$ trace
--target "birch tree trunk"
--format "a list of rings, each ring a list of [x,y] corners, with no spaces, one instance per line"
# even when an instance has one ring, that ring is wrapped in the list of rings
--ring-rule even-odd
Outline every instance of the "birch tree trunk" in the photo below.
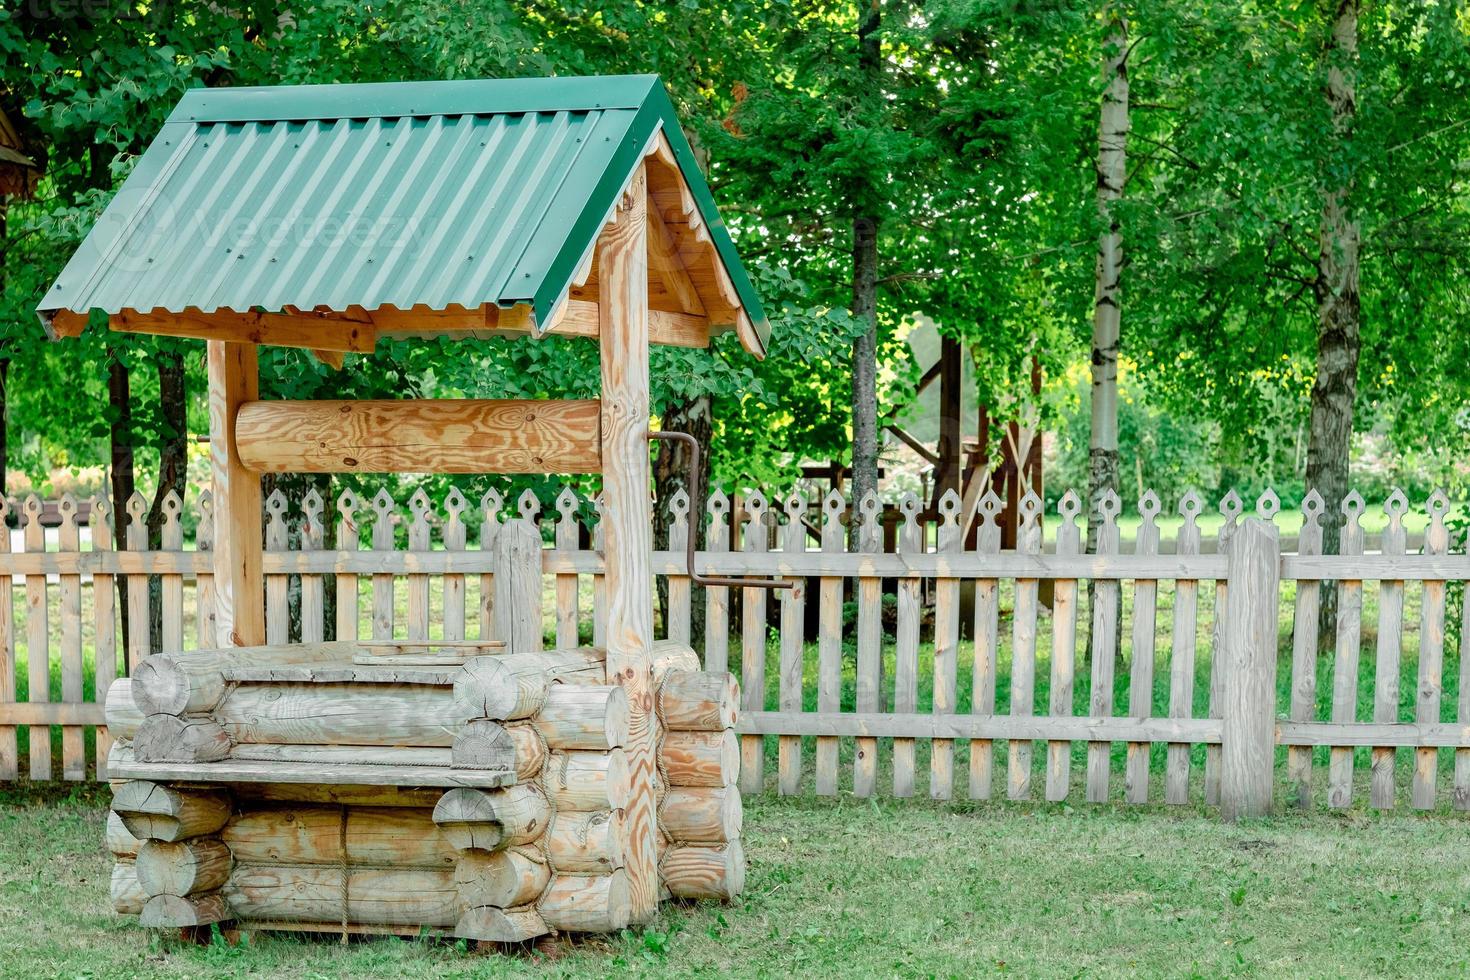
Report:
[[[1327,72],[1325,94],[1332,119],[1333,142],[1324,171],[1318,266],[1313,288],[1318,310],[1316,376],[1312,391],[1305,483],[1320,493],[1326,505],[1323,521],[1323,549],[1326,554],[1338,553],[1342,517],[1339,504],[1348,491],[1349,462],[1361,337],[1359,285],[1360,227],[1351,203],[1354,182],[1349,145],[1355,120],[1359,0],[1338,0],[1326,49]],[[1318,636],[1329,645],[1335,633],[1337,594],[1335,583],[1323,582]]]
[[[1100,108],[1096,170],[1097,203],[1103,229],[1099,237],[1095,279],[1095,299],[1091,359],[1091,377],[1087,551],[1095,553],[1101,520],[1096,501],[1101,493],[1119,488],[1118,413],[1117,368],[1121,334],[1121,276],[1124,262],[1122,233],[1114,204],[1122,198],[1125,190],[1127,141],[1129,131],[1128,28],[1121,14],[1114,10],[1103,43],[1103,78],[1105,85]],[[1089,608],[1097,599],[1092,581],[1088,583]],[[1113,644],[1121,657],[1121,642]],[[1089,660],[1093,638],[1088,637]],[[1114,621],[1121,627],[1121,616],[1114,616]]]
[[[1103,73],[1106,84],[1101,103],[1096,171],[1097,203],[1103,226],[1098,245],[1091,359],[1091,422],[1089,452],[1089,501],[1107,489],[1118,490],[1118,419],[1117,370],[1121,329],[1120,287],[1123,264],[1123,241],[1113,204],[1123,197],[1126,174],[1126,153],[1129,128],[1129,85],[1127,73],[1128,34],[1126,22],[1115,12],[1104,40]],[[1094,550],[1098,523],[1095,508],[1089,508],[1088,551]]]

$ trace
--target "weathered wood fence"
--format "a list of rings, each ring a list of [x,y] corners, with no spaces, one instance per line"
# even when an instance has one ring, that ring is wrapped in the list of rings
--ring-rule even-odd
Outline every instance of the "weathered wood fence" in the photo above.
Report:
[[[1001,552],[993,495],[962,516],[958,497],[946,497],[937,525],[923,526],[915,497],[904,497],[896,549],[884,550],[879,503],[792,495],[773,506],[758,492],[733,503],[719,493],[708,500],[702,573],[797,578],[793,591],[691,587],[682,551],[690,529],[687,499],[674,500],[670,549],[654,554],[653,572],[668,579],[667,635],[689,642],[695,602],[703,603],[706,667],[735,670],[743,684],[742,779],[744,791],[875,794],[883,781],[897,795],[1031,798],[1219,803],[1228,814],[1260,812],[1273,796],[1343,807],[1365,792],[1373,807],[1395,806],[1406,783],[1411,806],[1470,808],[1470,659],[1463,630],[1457,650],[1446,650],[1448,586],[1470,579],[1470,555],[1450,551],[1446,499],[1437,493],[1427,504],[1421,553],[1407,554],[1407,499],[1391,495],[1379,553],[1364,553],[1362,497],[1345,500],[1341,555],[1322,556],[1322,502],[1308,497],[1295,553],[1281,553],[1275,495],[1265,494],[1250,517],[1234,493],[1224,498],[1215,553],[1202,546],[1201,498],[1186,495],[1173,541],[1161,540],[1158,497],[1145,494],[1131,548],[1122,551],[1117,497],[1102,499],[1098,553],[1083,554],[1081,502],[1069,493],[1047,520],[1056,542],[1044,549],[1040,501],[1025,499],[1017,548]],[[529,493],[509,509],[493,491],[473,505],[455,490],[440,513],[418,492],[404,511],[383,491],[368,504],[345,492],[331,509],[313,492],[294,511],[279,493],[267,500],[266,608],[269,643],[299,638],[512,638],[517,645],[600,643],[603,600],[593,507],[565,491],[547,516]],[[20,549],[0,534],[0,581],[15,601],[0,604],[0,779],[57,777],[75,780],[104,776],[108,743],[99,696],[118,673],[151,652],[150,603],[158,603],[161,651],[210,646],[214,630],[208,494],[197,500],[196,550],[186,550],[182,503],[169,498],[159,550],[148,550],[142,497],[128,504],[126,550],[113,551],[113,516],[104,500],[91,501],[89,528],[79,527],[76,500],[62,499],[60,526],[47,530],[36,498],[17,504]],[[1324,582],[1338,587],[1337,632],[1319,655],[1318,604]],[[126,582],[125,618],[116,598],[118,581]]]

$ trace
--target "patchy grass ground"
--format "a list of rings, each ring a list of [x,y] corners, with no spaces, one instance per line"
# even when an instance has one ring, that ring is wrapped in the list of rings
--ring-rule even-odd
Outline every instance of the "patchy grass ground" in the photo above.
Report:
[[[1470,838],[1462,821],[1438,816],[1291,814],[1233,828],[1204,811],[1002,804],[941,806],[923,802],[760,799],[747,805],[748,893],[733,906],[667,907],[652,930],[613,939],[562,943],[515,955],[477,953],[440,941],[367,940],[342,947],[333,937],[251,936],[245,946],[186,947],[112,915],[106,898],[110,859],[102,848],[105,788],[63,795],[0,793],[0,975],[20,977],[595,977],[624,975],[769,977],[888,976],[1444,976],[1470,972]]]

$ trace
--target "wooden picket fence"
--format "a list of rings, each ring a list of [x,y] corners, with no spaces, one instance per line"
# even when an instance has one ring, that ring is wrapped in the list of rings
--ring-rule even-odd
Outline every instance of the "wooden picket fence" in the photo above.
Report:
[[[736,671],[742,683],[742,788],[748,792],[874,795],[882,782],[894,795],[1065,800],[1216,804],[1247,813],[1274,784],[1278,799],[1345,807],[1365,793],[1372,807],[1393,807],[1405,781],[1411,806],[1470,808],[1470,636],[1447,653],[1447,592],[1470,577],[1470,556],[1451,552],[1444,495],[1428,500],[1421,553],[1408,554],[1404,495],[1390,496],[1378,553],[1364,553],[1363,498],[1347,498],[1341,555],[1322,556],[1321,500],[1309,495],[1295,553],[1281,554],[1275,495],[1263,494],[1251,518],[1233,492],[1221,502],[1217,548],[1202,547],[1202,498],[1186,494],[1172,542],[1161,539],[1159,498],[1150,492],[1140,501],[1133,543],[1122,551],[1117,496],[1102,498],[1097,553],[1084,554],[1081,500],[1069,492],[1048,519],[1056,543],[1044,549],[1040,500],[1024,499],[1016,549],[999,549],[999,499],[988,494],[966,515],[957,496],[945,497],[936,523],[924,524],[912,494],[900,499],[896,547],[885,550],[879,501],[826,498],[711,495],[698,570],[711,574],[792,578],[795,589],[692,588],[682,552],[690,527],[688,499],[673,500],[670,547],[654,554],[653,571],[668,580],[667,636],[690,642],[695,602],[703,603],[706,668]],[[278,492],[266,500],[266,610],[269,643],[327,636],[328,582],[335,582],[335,636],[414,639],[514,636],[518,645],[601,643],[603,601],[594,505],[564,490],[547,516],[529,492],[509,508],[493,490],[474,503],[453,490],[440,511],[419,491],[404,510],[384,491],[367,503],[347,491],[331,510],[314,491],[294,510]],[[105,499],[91,501],[89,548],[72,497],[59,501],[60,525],[47,532],[36,497],[16,504],[21,549],[0,534],[0,582],[23,601],[0,603],[0,779],[55,779],[53,731],[59,733],[61,779],[104,778],[108,742],[99,699],[113,678],[151,652],[150,601],[159,603],[159,651],[211,646],[214,632],[209,494],[196,498],[196,549],[186,549],[182,501],[167,500],[159,550],[148,551],[143,498],[128,502],[126,550],[113,551],[113,517]],[[1323,581],[1340,586],[1335,655],[1319,656],[1317,610]],[[1405,633],[1418,633],[1417,682],[1401,699]],[[1361,658],[1365,598],[1377,603],[1374,657]],[[1445,670],[1455,663],[1456,703],[1445,704]],[[127,582],[125,638],[114,583]],[[1289,652],[1278,653],[1282,618],[1289,622]],[[1278,697],[1277,669],[1289,671],[1288,693]],[[17,669],[23,658],[26,698],[17,697]],[[1372,677],[1371,711],[1358,693]]]

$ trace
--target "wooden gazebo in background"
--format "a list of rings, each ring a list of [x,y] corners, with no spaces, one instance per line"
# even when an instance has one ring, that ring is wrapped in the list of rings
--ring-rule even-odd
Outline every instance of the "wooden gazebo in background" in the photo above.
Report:
[[[733,784],[733,679],[699,673],[691,650],[655,644],[652,634],[648,344],[706,346],[712,334],[733,329],[751,354],[762,356],[769,327],[657,78],[620,77],[199,90],[187,94],[37,310],[55,337],[77,335],[96,317],[112,330],[197,338],[207,342],[219,640],[220,652],[154,656],[137,669],[108,724],[127,727],[109,771],[123,778],[113,808],[140,845],[137,870],[144,924],[185,926],[232,918],[270,927],[401,931],[452,927],[466,938],[511,941],[557,928],[602,931],[650,919],[660,894],[725,897],[740,889],[739,796]],[[472,644],[264,647],[260,474],[274,472],[596,472],[602,474],[607,649],[541,652],[539,568],[530,569],[516,608],[496,614],[530,625]],[[471,338],[553,332],[595,338],[602,354],[601,399],[584,401],[260,401],[256,345],[304,347],[334,366],[387,336]],[[392,836],[441,842],[459,858],[451,873],[411,846],[387,863],[397,877],[373,879],[374,898],[354,897],[356,856],[384,831],[382,802],[403,802]],[[338,806],[320,819],[339,827],[304,866],[243,874],[260,850],[299,851],[273,800],[285,798]],[[690,749],[702,772],[700,788],[666,794],[654,762],[662,728],[699,731],[711,731]],[[432,818],[422,809],[425,791],[438,798]]]

